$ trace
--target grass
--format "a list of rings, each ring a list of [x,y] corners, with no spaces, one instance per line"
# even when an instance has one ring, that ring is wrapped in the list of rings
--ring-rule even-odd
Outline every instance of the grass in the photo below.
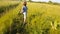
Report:
[[[19,5],[19,2],[18,1],[2,1],[0,2],[0,18],[5,13],[11,9],[12,9]],[[6,2],[8,2],[6,3]],[[3,2],[3,3],[2,2]],[[2,4],[1,4],[2,3]],[[5,5],[4,5],[5,4]]]
[[[54,22],[54,26],[57,27],[57,24],[60,23],[59,19],[60,20],[60,14],[59,14],[60,10],[59,9],[60,9],[60,7],[56,5],[44,4],[43,3],[28,3],[28,16],[27,17],[29,18],[27,20],[28,21],[28,24],[27,23],[26,30],[27,30],[27,32],[29,32],[29,34],[58,34],[60,32],[60,29],[57,28],[57,31],[56,31],[52,29],[51,23],[53,23]],[[60,28],[60,27],[59,27]],[[53,31],[52,31],[53,30]]]
[[[12,19],[17,15],[19,10],[20,10],[20,5],[18,6],[14,9],[8,10],[10,11],[5,14],[3,14],[5,15],[0,18],[0,25],[1,23],[0,28],[0,34],[3,34],[3,30],[4,31],[6,27],[10,26],[12,22]],[[18,7],[19,7],[19,8],[18,9]]]
[[[18,26],[14,26],[18,28],[19,27],[21,28],[17,29],[19,30],[20,34],[24,34],[22,33],[27,34],[60,34],[60,12],[59,14],[60,10],[60,6],[56,5],[49,4],[39,3],[35,3],[29,2],[27,3],[28,9],[27,18],[27,22],[26,26],[22,28],[23,27],[20,27],[22,22],[23,22],[23,17],[22,19],[23,16],[22,15],[18,15],[20,8],[21,10],[22,3],[18,5],[20,6],[18,6],[14,9],[11,9],[10,11],[0,18],[0,25],[1,23],[0,28],[0,34],[4,34],[2,33],[6,34],[3,32],[6,32],[6,30],[12,23],[18,23],[20,25],[17,27]],[[51,23],[54,23],[54,27],[58,28],[56,29],[58,30],[52,29]],[[15,24],[13,24],[13,25],[14,25]],[[13,32],[14,32],[14,31],[13,30]],[[15,33],[16,33],[16,32],[15,31]]]
[[[6,6],[13,5],[19,3],[19,1],[0,1],[0,8],[2,6]],[[7,2],[7,3],[6,4],[6,2]]]
[[[7,10],[8,12],[8,10],[16,7],[17,6],[19,5],[17,4],[13,5],[5,6],[1,6],[0,9],[0,14],[1,14]]]

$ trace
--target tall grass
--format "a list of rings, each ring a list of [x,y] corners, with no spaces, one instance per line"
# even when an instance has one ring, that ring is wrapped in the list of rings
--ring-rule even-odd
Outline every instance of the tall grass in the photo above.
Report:
[[[0,18],[4,12],[5,14],[7,10],[8,12],[9,10],[14,8],[20,4],[18,3],[15,4],[6,6],[0,6]]]
[[[23,16],[20,15],[18,16],[17,14],[17,17],[14,19],[14,22],[13,22],[15,24],[15,23],[18,23],[18,25],[21,25],[17,27],[17,25],[14,26],[17,27],[16,29],[17,29],[16,31],[13,29],[14,31],[11,31],[11,32],[15,32],[15,34],[18,32],[18,33],[20,33],[20,34],[60,34],[60,26],[59,23],[60,23],[60,15],[59,12],[60,10],[59,9],[60,9],[60,7],[56,5],[44,4],[43,3],[30,3],[29,1],[27,6],[28,6],[27,22],[26,22],[27,24],[25,26],[23,26],[23,29],[22,26],[21,26],[23,22]],[[54,27],[56,27],[57,28],[57,30],[54,29],[52,29],[51,22],[54,25]],[[58,10],[59,10],[59,11]],[[21,20],[20,20],[21,19]],[[16,21],[17,21],[17,22]]]
[[[19,11],[21,9],[20,5],[17,7],[16,9],[13,10],[13,13],[12,13],[12,9],[11,12],[8,13],[5,15],[12,17],[13,16],[13,18],[5,18],[6,16],[2,18],[2,17],[0,21],[3,25],[1,25],[2,29],[1,32],[3,32],[3,34],[7,34],[8,33],[9,34],[9,33],[14,33],[14,34],[19,33],[19,34],[60,34],[60,13],[59,12],[60,12],[60,6],[57,5],[43,4],[43,3],[31,3],[31,2],[28,2],[27,6],[28,6],[28,13],[27,13],[27,22],[26,22],[27,24],[25,26],[21,26],[23,22],[23,15],[17,15],[19,12],[16,12]],[[54,29],[52,29],[51,23],[54,25],[54,27],[56,27],[57,28],[57,30]],[[12,29],[10,32],[10,28]],[[5,18],[3,21],[2,19]],[[18,8],[19,6],[20,8]],[[7,26],[9,24],[9,26]],[[12,26],[10,27],[10,25]],[[7,22],[5,23],[5,22]],[[4,27],[6,27],[4,28]],[[18,9],[18,10],[17,9]],[[10,13],[11,13],[11,14]],[[14,13],[14,14],[13,13]],[[8,14],[8,15],[7,15]],[[13,14],[13,15],[12,14]],[[7,20],[6,20],[7,19]],[[2,23],[3,22],[3,23]],[[5,25],[5,26],[4,26]],[[3,27],[2,26],[3,26]]]
[[[17,5],[19,4],[15,5],[17,7],[10,9],[8,10],[10,11],[6,11],[6,12],[0,19],[0,26],[1,30],[0,28],[0,34],[4,34],[4,30],[5,32],[7,27],[8,28],[11,24],[12,23],[12,19],[16,16],[20,9],[20,3],[18,7]]]

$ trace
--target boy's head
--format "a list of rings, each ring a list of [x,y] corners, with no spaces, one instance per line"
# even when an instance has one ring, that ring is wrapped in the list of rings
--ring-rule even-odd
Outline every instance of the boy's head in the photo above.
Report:
[[[23,5],[26,6],[27,4],[26,0],[25,2],[24,0]]]

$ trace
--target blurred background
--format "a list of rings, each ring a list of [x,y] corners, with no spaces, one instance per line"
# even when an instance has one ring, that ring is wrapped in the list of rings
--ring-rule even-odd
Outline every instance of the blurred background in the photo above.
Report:
[[[60,0],[26,0],[27,2],[27,8],[28,6],[27,14],[27,18],[26,22],[27,24],[23,26],[22,27],[23,19],[23,14],[19,13],[21,10],[23,5],[23,1],[25,0],[0,0],[0,34],[60,34]]]

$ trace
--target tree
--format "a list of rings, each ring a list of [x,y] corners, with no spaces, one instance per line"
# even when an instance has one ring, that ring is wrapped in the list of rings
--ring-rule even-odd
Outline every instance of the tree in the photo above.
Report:
[[[30,0],[29,0],[30,2],[32,1]]]
[[[49,0],[49,3],[53,3],[51,2],[53,1]]]

